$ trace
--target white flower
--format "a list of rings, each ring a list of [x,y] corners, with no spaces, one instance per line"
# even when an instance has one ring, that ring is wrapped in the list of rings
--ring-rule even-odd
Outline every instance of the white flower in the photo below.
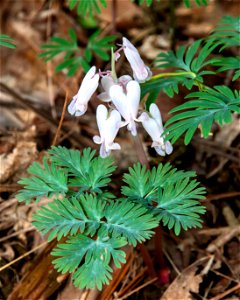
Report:
[[[170,142],[168,141],[164,142],[164,136],[161,136],[164,131],[160,112],[156,104],[152,103],[154,104],[151,104],[149,109],[150,115],[144,111],[138,119],[140,121],[141,121],[143,126],[148,133],[151,137],[153,141],[151,147],[154,147],[156,151],[159,155],[164,156],[167,154],[171,154],[173,150],[173,148]]]
[[[98,86],[99,78],[99,74],[96,74],[96,68],[94,65],[87,73],[84,78],[79,89],[78,93],[73,98],[71,102],[68,107],[68,112],[73,115],[77,116],[81,116],[85,113],[87,109],[88,103],[91,97],[96,90]]]
[[[134,79],[141,83],[141,82],[145,82],[147,80],[151,77],[152,73],[150,70],[144,63],[140,56],[138,51],[127,38],[123,37],[123,49],[126,57],[130,64],[133,71],[133,75]]]
[[[97,96],[100,100],[106,102],[110,102],[111,100],[110,96],[109,95],[109,89],[115,84],[116,84],[114,80],[111,75],[105,75],[107,76],[103,76],[101,80],[101,85],[104,91]]]
[[[113,142],[118,132],[120,125],[121,121],[121,117],[118,111],[116,110],[111,111],[108,117],[108,113],[107,108],[103,105],[102,104],[97,107],[96,115],[100,136],[94,136],[93,139],[96,144],[101,144],[100,151],[100,157],[104,157],[108,156],[111,152],[111,150],[120,150],[121,148],[119,144]]]
[[[126,88],[126,94],[124,91],[123,87],[119,85],[114,85],[110,88],[109,93],[111,99],[113,103],[119,112],[125,120],[126,121],[122,123],[121,127],[127,125],[128,130],[131,131],[132,135],[135,136],[137,134],[135,121],[138,121],[136,117],[137,115],[140,99],[140,87],[138,82],[133,80],[132,80],[127,83]]]
[[[124,75],[118,78],[117,82],[115,82],[111,75],[105,75],[101,80],[101,84],[104,91],[97,96],[100,100],[106,102],[110,102],[111,100],[109,93],[110,88],[114,85],[118,84],[122,86],[125,90],[127,83],[131,80],[132,80],[131,76],[127,75]]]

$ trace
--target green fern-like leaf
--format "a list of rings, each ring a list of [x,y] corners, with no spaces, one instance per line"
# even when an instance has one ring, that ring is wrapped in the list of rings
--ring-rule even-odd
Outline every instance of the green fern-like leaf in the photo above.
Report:
[[[69,172],[69,176],[84,177],[88,173],[93,159],[96,152],[95,150],[91,150],[91,148],[85,148],[82,153],[78,150],[70,149],[60,146],[52,146],[51,150],[46,151],[51,155],[51,160],[57,165],[67,169]]]
[[[201,85],[204,75],[215,74],[215,72],[202,69],[205,67],[210,64],[211,64],[211,60],[207,59],[211,52],[217,47],[217,43],[208,42],[204,44],[202,48],[201,47],[202,40],[196,40],[190,47],[186,46],[180,46],[175,53],[171,50],[166,53],[160,53],[155,61],[156,67],[161,70],[170,67],[176,68],[175,73],[171,73],[171,77],[167,72],[164,79],[162,76],[164,74],[153,76],[150,80],[146,82],[141,85],[141,96],[143,97],[147,95],[149,96],[146,102],[147,109],[150,105],[150,104],[156,101],[157,97],[161,90],[166,93],[169,97],[173,97],[176,92],[177,94],[179,90],[178,85],[180,84],[185,87],[189,90],[195,85]]]
[[[45,50],[39,54],[38,57],[43,58],[46,62],[52,60],[56,56],[62,53],[66,54],[65,55],[63,61],[63,62],[56,66],[55,71],[58,72],[64,69],[68,69],[67,76],[72,76],[81,66],[86,73],[90,68],[90,66],[87,61],[84,57],[80,55],[80,49],[78,46],[77,36],[75,31],[73,29],[69,29],[69,40],[64,39],[60,37],[52,37],[50,43],[43,44],[41,49]]]
[[[109,204],[92,196],[92,195],[80,195],[79,201],[76,198],[59,200],[55,200],[47,206],[40,208],[38,212],[33,216],[33,224],[43,235],[51,231],[48,239],[51,240],[56,237],[59,241],[64,236],[69,234],[74,235],[79,232],[87,235],[94,236],[98,231],[98,235],[103,235],[115,237],[124,237],[128,242],[130,244],[136,245],[137,242],[142,242],[150,238],[153,233],[150,229],[157,227],[158,223],[148,211],[143,207],[125,200],[113,202]]]
[[[69,29],[69,35],[70,39],[68,40],[64,39],[60,37],[52,37],[51,39],[51,43],[47,43],[42,45],[43,52],[39,54],[39,57],[43,58],[46,62],[53,59],[53,58],[61,53],[65,53],[69,57],[68,58],[72,55],[77,51],[78,51],[77,38],[75,31],[73,29]]]
[[[129,173],[124,175],[123,181],[129,185],[122,187],[122,194],[128,197],[132,200],[136,200],[141,202],[142,204],[147,205],[155,198],[159,187],[164,188],[165,184],[169,182],[173,183],[180,178],[181,179],[188,177],[192,177],[195,176],[195,172],[187,172],[179,171],[175,168],[174,168],[168,163],[164,165],[160,163],[157,168],[153,167],[151,171],[146,169],[146,167],[140,165],[142,164],[138,163],[131,168],[129,168]]]
[[[24,189],[19,191],[17,198],[20,202],[25,201],[28,203],[35,197],[38,202],[43,196],[50,197],[54,195],[58,196],[59,194],[64,195],[68,190],[67,179],[67,175],[65,171],[57,168],[55,164],[51,164],[49,167],[47,156],[43,160],[43,168],[39,163],[35,162],[28,168],[28,173],[35,177],[25,178],[21,179],[18,183],[24,185]]]
[[[14,41],[13,38],[12,38],[8,35],[4,34],[0,34],[0,47],[5,47],[13,49],[17,48],[16,47],[16,45],[12,42]]]
[[[207,6],[208,4],[208,0],[184,0],[184,3],[187,8],[190,8],[192,2],[193,4],[194,2],[199,6]]]
[[[182,227],[185,231],[191,228],[201,227],[201,223],[202,221],[199,215],[205,213],[205,208],[201,206],[198,200],[206,198],[202,195],[205,193],[205,189],[201,187],[196,187],[200,184],[194,180],[190,181],[189,177],[184,179],[180,179],[173,183],[167,183],[164,188],[165,189],[159,188],[158,191],[158,195],[155,200],[157,204],[153,211],[162,221],[164,226],[168,226],[169,230],[170,229],[174,228],[175,235],[179,235]]]
[[[136,2],[140,5],[142,5],[146,3],[146,6],[149,7],[152,5],[153,1],[154,0],[131,0],[132,2]],[[162,0],[155,0],[156,2],[160,2]]]
[[[87,61],[89,62],[92,60],[93,52],[103,60],[106,61],[110,59],[108,52],[111,48],[115,48],[116,47],[112,44],[111,43],[116,40],[117,37],[114,35],[109,36],[101,38],[100,36],[101,30],[97,30],[94,34],[92,34],[88,41],[87,47],[85,50],[84,55]]]
[[[174,108],[171,112],[178,112],[184,109],[184,112],[181,112],[170,118],[166,123],[167,128],[166,132],[168,133],[167,139],[171,140],[173,144],[181,135],[185,133],[185,136],[184,140],[185,144],[189,144],[195,132],[200,125],[201,129],[204,138],[207,138],[211,130],[212,125],[215,120],[221,127],[225,123],[230,123],[232,120],[232,113],[235,112],[240,113],[240,94],[236,91],[234,92],[226,86],[215,86],[213,90],[209,88],[203,91],[191,93],[185,98],[190,98],[194,99]]]
[[[216,66],[220,67],[217,72],[221,72],[229,70],[236,70],[232,80],[234,81],[238,79],[240,76],[240,56],[236,56],[238,57],[220,57],[212,59],[211,62],[214,66]]]
[[[107,8],[107,1],[105,0],[68,0],[68,4],[70,9],[73,10],[77,5],[77,11],[78,15],[80,15],[84,17],[90,15],[88,16],[93,17],[95,12],[98,14],[102,13],[101,12],[101,6],[104,6],[102,7]]]
[[[73,276],[75,286],[82,288],[94,288],[96,285],[99,290],[103,289],[101,285],[109,283],[111,277],[112,270],[109,265],[110,259],[112,258],[117,268],[121,267],[121,263],[125,263],[125,255],[124,251],[119,249],[128,243],[124,238],[114,238],[102,237],[100,236],[95,240],[80,234],[77,235],[69,238],[65,244],[59,244],[57,248],[55,248],[51,254],[54,256],[60,256],[60,258],[55,259],[53,262],[57,270],[63,273],[76,271]]]
[[[106,218],[106,223],[102,225],[100,232],[105,235],[110,232],[114,238],[115,237],[122,236],[126,238],[129,244],[136,246],[137,242],[141,243],[145,241],[150,238],[153,234],[152,228],[158,227],[158,221],[153,218],[152,214],[148,213],[147,209],[142,206],[135,203],[130,202],[125,199],[124,200],[110,203],[111,204],[105,207],[104,217]]]
[[[207,42],[201,49],[200,47],[202,40],[197,40],[190,46],[181,46],[177,49],[176,54],[172,51],[168,51],[167,53],[161,53],[157,56],[156,63],[157,67],[160,68],[173,67],[177,68],[178,72],[184,71],[189,72],[189,75],[192,75],[192,80],[197,80],[201,82],[203,81],[202,76],[208,74],[215,74],[211,71],[201,71],[202,68],[209,64],[207,58],[209,55],[217,45],[213,43]],[[194,56],[198,53],[197,57]],[[194,83],[192,81],[192,86]]]
[[[239,40],[240,32],[240,18],[239,16],[235,17],[231,16],[224,16],[218,24],[209,38],[211,42],[214,42],[222,45],[220,51],[226,48],[227,47],[238,46],[239,48],[240,44],[240,38]]]
[[[60,240],[63,236],[67,236],[69,234],[74,235],[79,231],[82,233],[88,233],[92,236],[95,234],[100,225],[100,221],[102,217],[102,211],[106,203],[97,200],[91,195],[87,195],[86,197],[80,195],[80,201],[74,198],[70,200],[66,199],[59,200],[55,199],[53,203],[49,203],[48,205],[41,208],[33,217],[33,224],[39,232],[40,231],[43,235],[51,231],[51,233],[48,238],[49,242],[57,236],[57,239]]]
[[[129,168],[129,174],[125,174],[123,179],[128,185],[122,187],[122,194],[128,197],[132,201],[136,203],[140,203],[146,207],[149,211],[149,213],[153,213],[157,219],[162,220],[164,225],[170,229],[174,228],[176,234],[180,233],[181,228],[186,229],[194,227],[201,227],[201,220],[199,214],[203,214],[205,210],[197,200],[204,198],[205,189],[197,186],[199,183],[191,179],[196,174],[193,172],[188,172],[178,171],[169,164],[164,165],[160,164],[158,167],[151,170],[146,170],[146,166],[142,166],[138,163],[133,166],[133,168]]]
[[[101,189],[107,185],[110,181],[110,177],[112,173],[116,168],[113,164],[113,160],[110,156],[104,159],[100,157],[95,157],[94,159],[95,149],[94,151],[89,148],[84,149],[82,154],[77,150],[70,150],[64,147],[58,146],[60,147],[53,147],[47,152],[51,154],[51,159],[57,164],[67,169],[70,177],[69,182],[70,186],[75,186],[80,187],[80,192],[83,191],[88,190],[92,192],[96,192],[101,193],[102,191]]]
[[[151,104],[155,102],[158,96],[161,91],[165,92],[169,97],[173,97],[175,93],[177,95],[179,90],[178,85],[182,82],[188,89],[192,88],[192,82],[187,78],[192,78],[192,75],[185,75],[177,74],[177,71],[175,77],[161,78],[153,78],[148,81],[144,82],[146,83],[141,84],[141,98],[143,98],[147,96],[146,106],[147,110]],[[190,85],[187,83],[191,83]]]

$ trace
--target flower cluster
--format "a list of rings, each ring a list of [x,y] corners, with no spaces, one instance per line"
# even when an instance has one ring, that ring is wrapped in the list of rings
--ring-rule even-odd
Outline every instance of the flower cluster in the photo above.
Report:
[[[132,45],[128,39],[124,37],[121,47],[114,55],[116,61],[119,57],[122,49],[133,71],[133,78],[129,75],[124,75],[117,78],[115,71],[115,65],[112,65],[112,70],[110,71],[96,73],[96,67],[94,66],[88,71],[83,80],[77,94],[73,98],[68,107],[68,112],[73,115],[80,116],[86,112],[88,105],[90,99],[96,90],[100,81],[103,92],[98,95],[99,99],[105,102],[112,102],[115,108],[108,112],[107,108],[101,103],[97,108],[96,117],[100,135],[93,138],[95,143],[100,144],[100,156],[105,157],[111,153],[111,150],[117,150],[121,149],[120,145],[113,142],[120,128],[126,126],[133,136],[137,136],[136,122],[140,122],[151,137],[153,141],[152,146],[160,156],[164,156],[172,152],[172,144],[168,141],[164,141],[163,131],[164,131],[160,112],[156,104],[151,104],[148,112],[144,112],[137,118],[140,101],[140,83],[144,82],[150,78],[152,74],[150,70],[144,63],[139,54],[138,50]],[[113,58],[112,64],[115,63]]]

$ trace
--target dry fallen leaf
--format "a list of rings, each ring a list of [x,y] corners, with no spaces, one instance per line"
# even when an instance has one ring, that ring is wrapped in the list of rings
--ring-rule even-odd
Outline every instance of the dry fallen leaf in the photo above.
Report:
[[[36,143],[31,141],[20,141],[22,140],[18,141],[14,149],[11,153],[7,154],[1,154],[0,157],[0,182],[2,183],[6,181],[19,170],[25,170],[28,166],[36,157],[37,151],[36,147]]]
[[[208,256],[200,259],[185,269],[183,271],[172,283],[167,289],[163,295],[160,299],[161,300],[171,300],[176,299],[187,300],[191,300],[193,299],[190,292],[193,292],[198,293],[199,289],[199,286],[202,281],[203,277],[203,273],[196,274],[197,271],[199,266],[204,265],[204,266],[213,258]]]

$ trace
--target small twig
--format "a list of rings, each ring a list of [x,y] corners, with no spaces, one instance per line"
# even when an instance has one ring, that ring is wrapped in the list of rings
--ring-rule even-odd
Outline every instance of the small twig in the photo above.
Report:
[[[112,7],[112,31],[111,29],[112,34],[116,34],[116,26],[117,10],[117,0],[112,0],[112,5],[111,3]]]
[[[48,242],[48,241],[45,242],[39,245],[33,249],[27,252],[14,260],[8,263],[1,267],[0,268],[0,272],[4,270],[17,262],[21,260],[25,257],[39,249],[49,243]]]
[[[18,101],[21,105],[23,107],[27,109],[29,109],[36,113],[39,117],[51,125],[49,129],[54,130],[58,127],[58,122],[51,117],[51,115],[47,114],[48,113],[43,110],[39,109],[39,110],[31,103],[28,102],[30,101],[26,101],[25,97],[21,95],[17,92],[9,87],[5,84],[1,82],[0,83],[0,87],[6,91],[9,94],[14,97],[14,99]],[[87,138],[83,136],[79,137],[79,135],[74,132],[69,135],[69,138],[73,144],[74,144],[80,148],[82,147],[82,145],[97,149],[97,145]],[[64,133],[69,133],[69,128],[62,126],[61,129]]]
[[[202,202],[206,202],[218,200],[229,198],[236,197],[240,195],[240,192],[227,192],[225,193],[210,195],[207,196],[206,199],[199,201]]]
[[[56,145],[58,140],[61,129],[63,122],[66,111],[68,100],[68,91],[66,91],[65,99],[63,108],[60,121],[58,127],[53,141],[52,144],[54,146]]]
[[[54,101],[53,82],[53,72],[52,61],[48,61],[46,65],[47,71],[47,83],[49,99],[52,115],[53,119],[56,119],[57,115],[56,109]],[[47,26],[46,31],[47,39],[49,39],[51,32],[52,18],[50,14],[48,14],[47,21]],[[50,10],[52,5],[52,1],[49,1],[49,10]]]
[[[139,280],[140,279],[141,281],[142,276],[146,273],[147,269],[147,267],[144,267],[137,275],[133,277],[132,281],[123,288],[117,293],[117,297],[120,298],[121,298],[122,294],[123,296],[125,292],[133,288],[134,284],[135,286],[136,284]]]
[[[182,274],[181,273],[171,258],[165,249],[163,247],[163,252],[166,257],[172,266],[178,276]]]
[[[214,241],[209,244],[206,250],[209,252],[213,252],[222,246],[234,237],[240,234],[240,227],[238,226],[234,226],[233,228],[231,227],[230,226],[228,232],[224,233],[223,233],[217,237]]]
[[[121,299],[125,299],[131,295],[137,292],[143,288],[155,282],[155,280],[156,282],[158,278],[156,277],[152,279],[143,284],[127,294],[122,297],[121,298]]]
[[[1,184],[0,187],[0,192],[14,192],[18,191],[21,186],[20,184]]]
[[[175,7],[174,1],[170,0],[169,1],[170,17],[170,28],[171,44],[171,50],[174,51],[175,51],[176,45],[176,22]]]
[[[0,242],[2,242],[18,235],[22,233],[24,233],[35,230],[35,228],[33,227],[28,227],[30,228],[23,229],[15,232],[2,238],[0,238]]]
[[[239,225],[235,226],[233,226],[229,227],[229,226],[217,228],[213,228],[198,230],[197,234],[203,234],[213,236],[223,234],[225,234],[234,228],[237,229],[239,228]]]
[[[214,297],[213,297],[210,299],[208,300],[219,300],[226,296],[227,295],[235,291],[240,290],[240,283],[235,286],[220,294]]]

